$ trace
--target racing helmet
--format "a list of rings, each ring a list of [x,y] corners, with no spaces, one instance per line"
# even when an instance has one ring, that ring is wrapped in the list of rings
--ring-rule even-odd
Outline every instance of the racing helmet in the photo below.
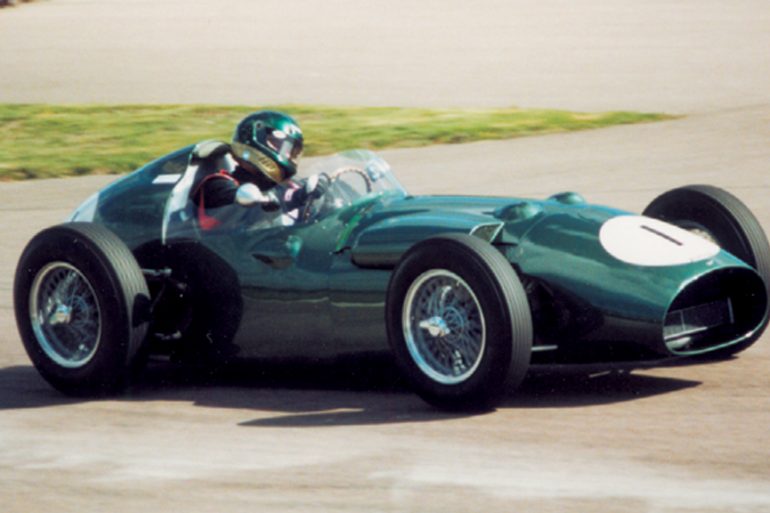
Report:
[[[254,168],[260,171],[274,182],[279,183],[292,177],[296,174],[298,161],[303,149],[303,136],[300,127],[292,117],[276,111],[257,111],[244,118],[237,126],[233,135],[233,142],[232,146],[233,154],[241,163],[247,163],[246,167],[253,172]]]

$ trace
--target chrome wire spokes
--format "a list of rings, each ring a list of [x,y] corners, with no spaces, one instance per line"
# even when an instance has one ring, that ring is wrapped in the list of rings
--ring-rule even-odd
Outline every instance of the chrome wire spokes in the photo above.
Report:
[[[93,357],[99,344],[101,335],[101,316],[97,299],[92,286],[80,271],[67,262],[52,262],[38,272],[30,290],[30,315],[32,328],[41,348],[47,356],[57,364],[67,368],[77,368],[86,365]]]
[[[434,269],[421,274],[412,284],[407,292],[403,308],[403,331],[409,352],[420,369],[431,378],[443,384],[457,384],[471,376],[480,362],[486,340],[486,330],[484,318],[478,299],[465,281],[456,274],[444,269]]]

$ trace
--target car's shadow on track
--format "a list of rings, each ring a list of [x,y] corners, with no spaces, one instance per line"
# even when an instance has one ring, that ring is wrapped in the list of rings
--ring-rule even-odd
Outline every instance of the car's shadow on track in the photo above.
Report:
[[[20,409],[39,408],[79,403],[84,401],[78,398],[70,398],[63,395],[49,386],[31,365],[0,368],[0,411]]]
[[[241,426],[263,427],[306,427],[400,423],[433,421],[489,413],[481,412],[446,413],[430,407],[412,393],[401,379],[389,358],[366,356],[324,363],[300,362],[251,362],[213,374],[167,364],[153,364],[146,370],[141,381],[115,400],[131,403],[154,401],[188,402],[203,407],[272,412],[252,420],[240,422]],[[697,386],[701,382],[632,372],[589,373],[574,369],[539,369],[535,368],[515,392],[508,393],[498,409],[572,408],[625,402],[679,391]],[[0,368],[0,411],[66,405],[101,400],[92,398],[71,398],[62,395],[48,386],[31,366]]]
[[[625,402],[675,392],[698,386],[702,382],[676,378],[652,376],[627,370],[617,370],[591,371],[580,369],[562,368],[558,370],[543,368],[531,371],[523,383],[512,393],[507,395],[499,407],[504,408],[572,408]]]

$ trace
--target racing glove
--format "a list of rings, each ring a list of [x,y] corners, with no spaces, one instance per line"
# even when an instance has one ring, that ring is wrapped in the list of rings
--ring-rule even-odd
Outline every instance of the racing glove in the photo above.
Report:
[[[287,190],[284,199],[285,205],[287,210],[292,210],[303,205],[309,200],[316,199],[322,196],[328,188],[329,180],[325,175],[313,175],[305,180],[300,187]]]
[[[311,176],[305,180],[303,187],[308,198],[316,199],[322,196],[327,190],[329,186],[329,177],[325,174],[319,174]]]

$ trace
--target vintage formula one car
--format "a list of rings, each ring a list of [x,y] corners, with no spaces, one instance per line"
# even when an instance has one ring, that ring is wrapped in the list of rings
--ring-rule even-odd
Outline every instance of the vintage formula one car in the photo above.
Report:
[[[190,194],[205,171],[201,146],[189,146],[150,163],[93,195],[63,224],[43,230],[31,240],[21,256],[15,276],[15,311],[22,340],[35,367],[56,388],[70,395],[119,392],[151,353],[211,363],[243,358],[303,356],[315,359],[358,352],[391,351],[399,369],[422,398],[442,408],[486,408],[522,380],[530,365],[539,363],[642,362],[689,356],[725,357],[745,349],[760,337],[767,324],[770,248],[758,221],[740,201],[726,191],[710,186],[687,186],[661,194],[639,215],[587,203],[576,193],[561,193],[544,200],[496,197],[412,196],[401,186],[385,161],[369,151],[351,151],[321,160],[314,172],[330,182],[326,193],[297,211],[271,213],[237,204],[229,206],[228,221],[213,230],[200,229]]]

